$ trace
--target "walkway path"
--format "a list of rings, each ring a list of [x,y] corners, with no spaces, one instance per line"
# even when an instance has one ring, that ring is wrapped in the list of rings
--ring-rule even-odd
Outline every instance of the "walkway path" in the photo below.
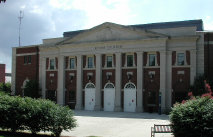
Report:
[[[85,137],[90,136],[111,137],[150,137],[151,135],[151,127],[155,124],[169,124],[169,119],[167,115],[160,115],[153,113],[136,113],[118,112],[114,112],[94,111],[75,111],[75,118],[77,119],[78,127],[74,129],[70,132],[63,132],[62,135],[64,136]],[[172,137],[172,135],[167,133],[165,134],[156,134],[156,137]]]

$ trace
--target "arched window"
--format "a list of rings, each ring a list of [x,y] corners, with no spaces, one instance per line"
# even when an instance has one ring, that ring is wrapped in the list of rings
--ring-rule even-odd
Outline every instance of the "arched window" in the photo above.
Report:
[[[95,88],[95,85],[93,83],[89,83],[84,87],[87,88]]]
[[[104,88],[114,88],[114,87],[113,83],[107,83]]]
[[[124,87],[126,89],[136,89],[136,86],[131,82],[127,83]]]

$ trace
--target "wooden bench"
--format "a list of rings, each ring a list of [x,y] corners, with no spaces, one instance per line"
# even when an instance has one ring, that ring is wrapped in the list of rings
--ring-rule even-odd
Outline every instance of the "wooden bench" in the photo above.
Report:
[[[154,123],[154,127],[151,127],[151,137],[155,137],[155,133],[172,133],[171,125],[155,125]]]

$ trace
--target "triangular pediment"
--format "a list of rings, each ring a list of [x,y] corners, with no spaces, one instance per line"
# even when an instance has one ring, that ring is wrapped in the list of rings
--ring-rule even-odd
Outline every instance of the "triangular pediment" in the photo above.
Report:
[[[131,27],[127,26],[125,26],[107,22],[88,30],[86,30],[79,34],[62,42],[58,43],[61,44],[78,43],[97,42],[111,41],[128,40],[135,40],[151,38],[165,37],[165,35],[156,33],[149,31]]]

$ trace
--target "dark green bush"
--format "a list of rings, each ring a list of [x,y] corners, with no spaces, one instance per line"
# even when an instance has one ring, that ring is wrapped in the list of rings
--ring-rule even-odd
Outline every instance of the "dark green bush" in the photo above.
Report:
[[[0,91],[7,93],[11,93],[11,83],[7,82],[9,83],[0,83]]]
[[[173,106],[171,113],[170,114],[170,119],[172,126],[173,132],[175,136],[176,137],[212,137],[213,133],[213,98],[212,100],[209,96],[207,97],[198,97],[195,99],[189,100],[187,101],[183,104],[176,104],[174,108]]]
[[[213,86],[213,85],[212,81],[208,80],[206,76],[202,75],[198,76],[197,76],[194,81],[193,85],[190,86],[190,92],[192,92],[194,96],[201,96],[203,94],[208,93],[208,92],[205,88],[206,81],[212,88]]]
[[[29,80],[26,84],[24,90],[24,96],[26,96],[34,98],[38,98],[42,95],[39,95],[39,85],[37,81],[35,80]]]
[[[76,121],[73,117],[73,112],[67,107],[63,107],[56,104],[51,101],[42,99],[34,99],[27,97],[24,98],[16,96],[10,96],[1,94],[0,99],[0,128],[5,129],[7,129],[16,132],[14,131],[21,130],[29,130],[34,134],[35,134],[40,131],[49,131],[53,133],[54,135],[59,136],[62,131],[64,130],[68,130],[74,128],[76,125]]]

